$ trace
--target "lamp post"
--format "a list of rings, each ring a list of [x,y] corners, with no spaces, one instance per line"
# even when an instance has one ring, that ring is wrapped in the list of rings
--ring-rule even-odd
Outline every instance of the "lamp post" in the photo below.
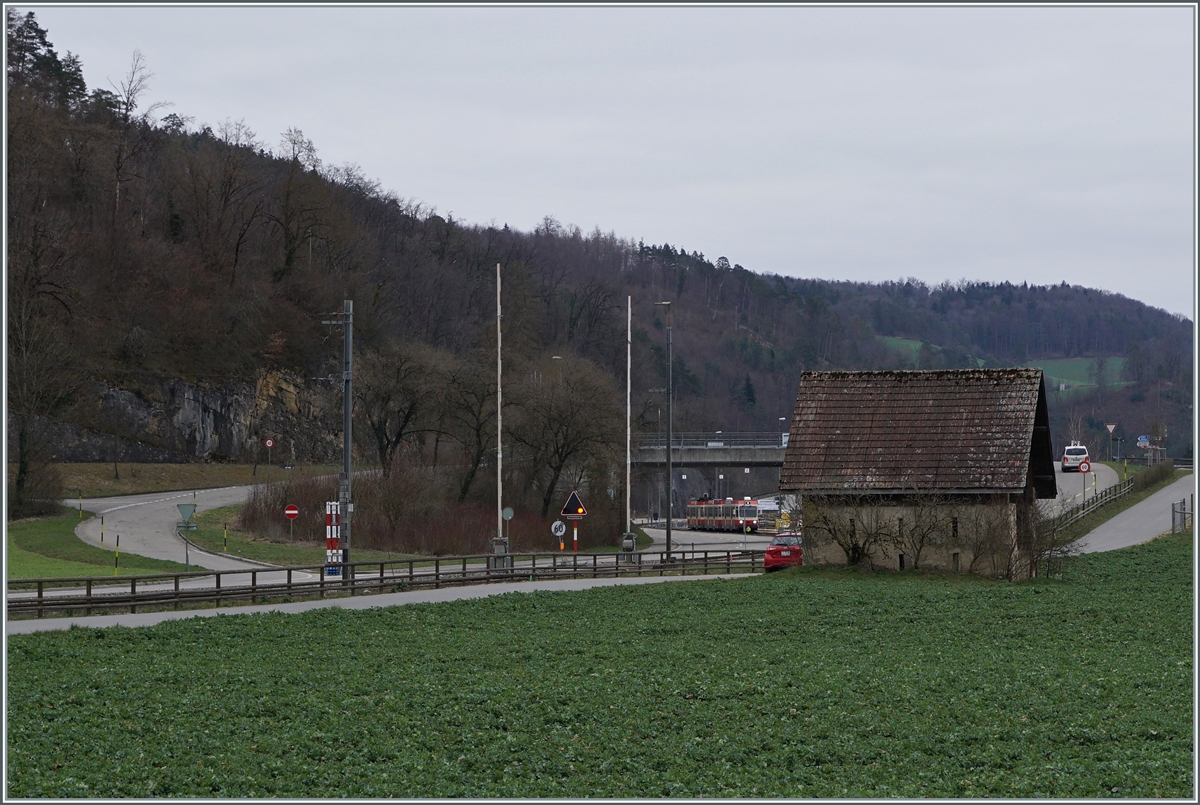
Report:
[[[673,401],[672,344],[672,330],[671,301],[653,303],[666,308],[667,318],[666,330],[667,334],[668,369],[667,404],[667,434],[666,457],[668,499],[667,504],[666,547],[666,560],[670,561],[672,546],[673,483],[672,445],[673,441],[672,415]]]

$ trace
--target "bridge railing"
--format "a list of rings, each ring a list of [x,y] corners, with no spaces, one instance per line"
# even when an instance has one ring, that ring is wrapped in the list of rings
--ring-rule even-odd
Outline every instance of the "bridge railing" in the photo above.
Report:
[[[673,448],[709,448],[718,449],[723,448],[770,447],[779,448],[784,446],[784,432],[751,432],[729,433],[684,432],[673,434],[671,442]],[[666,434],[642,433],[633,435],[632,441],[636,449],[662,449],[666,447]]]

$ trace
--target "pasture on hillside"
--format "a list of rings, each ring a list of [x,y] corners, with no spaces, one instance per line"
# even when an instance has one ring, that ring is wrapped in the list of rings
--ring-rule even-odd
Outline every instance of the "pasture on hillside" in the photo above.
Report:
[[[1193,797],[1192,536],[1182,535],[1072,561],[1063,579],[1016,583],[931,575],[804,569],[753,578],[495,596],[487,599],[353,611],[331,608],[300,614],[227,615],[169,622],[148,628],[77,629],[8,637],[8,797],[1030,797]]]

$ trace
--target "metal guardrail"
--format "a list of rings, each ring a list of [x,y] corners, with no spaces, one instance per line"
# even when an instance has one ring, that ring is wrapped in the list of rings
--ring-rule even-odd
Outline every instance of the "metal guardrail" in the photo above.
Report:
[[[745,549],[717,551],[675,551],[671,553],[597,554],[530,553],[504,555],[511,560],[511,567],[489,567],[493,554],[363,563],[344,566],[347,578],[323,576],[323,566],[137,575],[116,580],[104,577],[16,579],[8,581],[7,608],[10,616],[30,613],[42,618],[47,613],[66,611],[86,615],[118,609],[136,613],[138,607],[179,607],[186,605],[264,599],[299,596],[357,595],[384,591],[393,592],[430,587],[543,580],[658,575],[710,575],[716,573],[756,573],[762,569],[763,550]],[[259,583],[260,574],[287,574],[284,581]],[[213,578],[213,585],[187,587],[180,581],[200,580]]]
[[[778,432],[712,433],[702,432],[674,433],[671,442],[673,448],[700,448],[783,447],[783,438],[785,434]],[[632,442],[637,449],[663,449],[666,445],[666,434],[633,434]]]
[[[1100,492],[1094,497],[1077,506],[1067,510],[1049,521],[1050,528],[1056,530],[1064,528],[1087,516],[1106,504],[1119,498],[1130,492],[1133,488],[1134,478],[1131,476],[1125,480]]]

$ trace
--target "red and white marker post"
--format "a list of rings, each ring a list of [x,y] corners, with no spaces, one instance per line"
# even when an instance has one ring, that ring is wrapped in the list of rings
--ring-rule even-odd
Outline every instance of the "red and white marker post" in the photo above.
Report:
[[[339,502],[326,502],[326,548],[327,557],[325,571],[325,577],[342,577],[342,561],[343,557],[340,539],[340,513]]]

